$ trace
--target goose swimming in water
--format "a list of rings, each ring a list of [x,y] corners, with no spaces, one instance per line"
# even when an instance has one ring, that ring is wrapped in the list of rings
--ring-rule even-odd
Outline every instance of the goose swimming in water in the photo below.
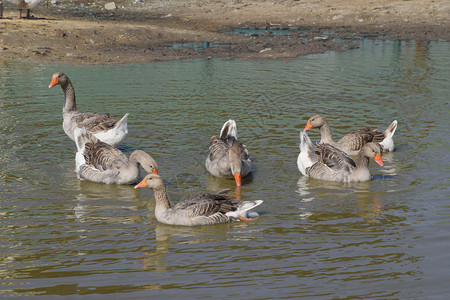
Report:
[[[320,143],[324,143],[329,144],[343,151],[349,155],[357,155],[359,151],[366,143],[373,142],[378,143],[383,147],[383,151],[390,152],[394,150],[393,136],[397,127],[397,120],[393,121],[384,132],[377,129],[371,129],[367,128],[358,130],[352,133],[346,135],[336,142],[333,140],[330,127],[326,119],[318,114],[309,119],[303,131],[307,131],[313,128],[319,128],[320,130],[321,138]]]
[[[182,201],[173,206],[169,202],[165,184],[160,176],[155,174],[149,174],[134,188],[141,188],[145,187],[153,189],[156,203],[155,208],[155,216],[158,221],[165,224],[190,226],[216,224],[242,220],[245,221],[250,220],[247,215],[248,211],[261,204],[264,200],[246,201],[242,201],[230,200],[224,192],[213,194],[202,194]]]
[[[60,84],[65,96],[65,103],[63,109],[63,126],[64,132],[68,135],[70,139],[74,141],[74,129],[83,127],[95,136],[100,140],[114,147],[118,146],[125,139],[128,132],[127,125],[128,112],[118,121],[111,117],[110,114],[84,113],[78,113],[74,88],[70,80],[67,75],[61,72],[53,74],[53,76],[49,88]]]
[[[300,172],[304,175],[309,177],[328,181],[349,182],[367,181],[371,180],[371,175],[368,167],[369,163],[369,159],[373,159],[381,166],[383,166],[380,153],[380,146],[371,142],[364,145],[359,152],[356,162],[349,157],[346,153],[329,144],[321,143],[315,147],[312,143],[305,131],[300,131],[300,154],[298,155],[297,164]]]
[[[129,158],[118,149],[97,139],[94,135],[90,133],[84,128],[76,128],[74,133],[76,145],[78,150],[76,154],[76,170],[78,178],[90,181],[109,184],[135,184],[140,176],[140,166],[149,173],[158,174],[158,168],[156,163],[152,157],[142,150],[136,150],[132,152]]]
[[[233,120],[228,120],[222,127],[219,138],[212,136],[210,140],[209,154],[208,155],[205,162],[205,167],[209,173],[216,177],[227,178],[234,178],[237,186],[241,186],[241,178],[247,176],[250,172],[252,163],[246,146],[239,141],[238,140],[238,136],[236,122]]]

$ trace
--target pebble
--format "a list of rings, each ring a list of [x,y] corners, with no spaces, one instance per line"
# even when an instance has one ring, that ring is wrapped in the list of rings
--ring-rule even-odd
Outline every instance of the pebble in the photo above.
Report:
[[[115,3],[114,2],[110,2],[106,4],[104,5],[106,6],[104,6],[106,10],[115,10],[117,8]]]

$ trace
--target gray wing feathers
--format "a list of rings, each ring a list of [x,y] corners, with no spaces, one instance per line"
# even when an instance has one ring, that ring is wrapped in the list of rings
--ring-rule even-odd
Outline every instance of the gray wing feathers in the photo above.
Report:
[[[347,148],[354,151],[361,149],[366,143],[372,142],[379,143],[384,139],[384,133],[377,129],[373,129],[365,128],[366,129],[361,129],[354,132],[355,133],[348,134],[342,138],[338,141],[338,145],[343,146],[341,147]]]
[[[84,156],[86,161],[86,164],[91,165],[100,170],[105,170],[113,168],[119,168],[128,162],[128,158],[118,149],[98,140],[97,142],[89,142],[85,144]]]
[[[78,175],[80,178],[94,182],[102,182],[108,184],[114,183],[114,179],[118,176],[119,171],[117,169],[115,170],[111,170],[101,171],[93,166],[87,165],[86,164],[81,166]]]
[[[171,208],[172,212],[177,214],[182,211],[187,217],[192,219],[197,218],[203,219],[202,223],[208,224],[229,222],[234,219],[225,215],[227,212],[234,211],[237,209],[239,202],[231,200],[223,194],[204,194],[182,201]]]

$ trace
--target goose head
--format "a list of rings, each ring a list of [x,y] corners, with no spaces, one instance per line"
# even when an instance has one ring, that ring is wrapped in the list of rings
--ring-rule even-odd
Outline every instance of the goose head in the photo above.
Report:
[[[381,151],[380,146],[376,144],[371,142],[372,143],[368,143],[365,145],[363,147],[360,151],[361,154],[370,159],[373,159],[378,165],[382,166],[384,165],[382,161],[380,151]]]
[[[134,187],[135,189],[137,188],[141,188],[146,187],[155,190],[163,189],[165,185],[163,180],[159,175],[155,174],[149,174],[145,176],[143,180]]]
[[[307,131],[312,128],[319,128],[324,125],[325,121],[325,120],[322,116],[318,115],[314,115],[316,116],[311,117],[308,121],[304,129],[304,131]]]
[[[69,81],[67,75],[61,72],[56,72],[58,73],[54,73],[52,77],[51,83],[49,84],[49,88],[51,88],[56,85],[60,85],[62,86],[66,85]]]
[[[158,174],[158,167],[156,162],[150,155],[145,152],[141,150],[135,150],[130,157],[130,160],[134,160],[138,162],[149,174]]]

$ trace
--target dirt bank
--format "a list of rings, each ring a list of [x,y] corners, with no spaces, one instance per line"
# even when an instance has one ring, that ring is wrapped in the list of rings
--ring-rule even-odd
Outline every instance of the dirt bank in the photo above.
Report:
[[[117,9],[109,10],[104,9],[105,1],[61,1],[52,4],[44,1],[32,11],[33,18],[29,20],[11,20],[19,12],[12,4],[4,3],[3,17],[0,21],[0,59],[57,63],[92,64],[144,62],[202,57],[263,58],[281,58],[286,59],[306,54],[342,49],[342,42],[337,43],[335,37],[343,37],[346,49],[358,44],[353,42],[360,36],[427,41],[442,39],[450,41],[450,1],[346,0],[262,1],[210,1],[202,0],[170,1],[126,0],[114,1]],[[246,29],[244,34],[230,34],[232,26]]]

